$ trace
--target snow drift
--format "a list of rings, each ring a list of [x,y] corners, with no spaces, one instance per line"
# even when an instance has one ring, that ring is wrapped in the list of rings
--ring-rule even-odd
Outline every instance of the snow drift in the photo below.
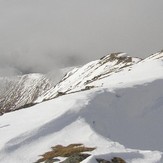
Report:
[[[55,89],[58,88],[63,94],[57,98],[41,103],[23,110],[7,113],[0,117],[0,162],[7,163],[27,163],[34,162],[40,158],[40,155],[48,151],[51,147],[59,144],[66,145],[73,143],[81,143],[88,146],[97,148],[93,151],[89,153],[92,155],[81,162],[86,163],[95,163],[97,158],[111,159],[113,157],[122,157],[126,162],[137,163],[163,163],[162,155],[163,149],[162,137],[163,133],[162,127],[163,121],[162,117],[163,113],[163,53],[160,52],[143,60],[138,60],[133,64],[127,65],[110,72],[106,67],[110,65],[110,61],[99,66],[97,66],[98,61],[93,62],[80,69],[74,70],[67,74]],[[72,76],[75,82],[81,80],[80,84],[74,85],[73,89],[69,89],[68,83],[72,82]],[[88,66],[91,73],[85,76]],[[99,75],[99,71],[101,75],[93,81],[94,76]],[[92,64],[97,67],[96,69],[90,68]],[[91,85],[90,90],[83,89]],[[52,97],[52,91],[47,93]],[[92,81],[85,84],[88,79]],[[118,62],[114,60],[116,64]],[[101,70],[106,70],[105,72]]]

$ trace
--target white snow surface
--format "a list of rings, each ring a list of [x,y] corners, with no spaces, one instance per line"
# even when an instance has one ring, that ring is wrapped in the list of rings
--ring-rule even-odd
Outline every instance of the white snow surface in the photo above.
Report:
[[[97,158],[110,159],[114,157],[121,157],[128,163],[163,163],[163,159],[162,155],[163,149],[163,132],[162,128],[163,120],[163,64],[162,53],[158,53],[152,60],[150,57],[137,63],[110,74],[98,80],[91,81],[91,86],[96,86],[93,89],[85,91],[81,91],[83,87],[79,84],[71,93],[36,105],[29,108],[7,113],[0,117],[0,162],[5,163],[29,163],[34,162],[40,158],[40,155],[50,150],[51,147],[59,144],[64,145],[68,145],[72,143],[82,143],[86,146],[93,147],[97,149],[89,153],[92,155],[81,163],[95,163]],[[80,69],[74,69],[66,76],[70,76],[76,72]],[[89,65],[96,64],[100,61],[96,61],[89,63]],[[88,65],[83,67],[82,68],[83,72]],[[75,76],[78,79],[81,72]],[[80,91],[78,91],[80,86]]]
[[[63,92],[61,93],[67,94],[83,90],[88,89],[88,87],[100,87],[102,83],[98,80],[102,80],[101,79],[112,75],[123,70],[126,67],[133,65],[142,60],[138,58],[133,58],[129,56],[128,57],[126,53],[113,53],[106,56],[105,56],[98,60],[90,62],[87,64],[83,66],[74,69],[66,74],[60,82],[52,89],[51,89],[41,96],[38,97],[35,101],[36,103],[40,102],[44,100],[51,99],[57,96],[58,96],[58,92]],[[93,82],[98,81],[98,85],[97,85]]]

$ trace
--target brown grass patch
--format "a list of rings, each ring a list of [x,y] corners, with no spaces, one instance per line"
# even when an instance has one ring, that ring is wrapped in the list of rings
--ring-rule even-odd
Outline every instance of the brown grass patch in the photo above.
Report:
[[[47,160],[52,159],[56,157],[69,157],[74,154],[78,154],[82,152],[92,151],[96,148],[86,147],[82,144],[71,144],[67,146],[57,145],[53,147],[52,146],[52,151],[47,152],[44,154],[40,156],[44,157],[36,161],[36,163],[39,163]]]

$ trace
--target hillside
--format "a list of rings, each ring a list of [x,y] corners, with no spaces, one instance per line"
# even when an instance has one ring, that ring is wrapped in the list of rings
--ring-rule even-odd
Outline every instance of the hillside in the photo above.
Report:
[[[34,103],[41,103],[30,107],[5,114],[0,117],[0,162],[7,163],[28,163],[35,162],[40,159],[42,154],[51,150],[50,148],[59,145],[67,146],[76,143],[80,143],[88,147],[96,148],[95,150],[87,152],[91,155],[82,161],[82,163],[96,163],[97,158],[101,158],[106,160],[110,160],[115,157],[119,157],[123,159],[128,163],[162,163],[163,159],[162,155],[163,149],[162,137],[163,133],[162,127],[163,121],[162,117],[163,113],[163,53],[159,52],[145,59],[132,58],[123,53],[108,55],[98,60],[89,63],[81,67],[76,68],[69,72],[65,76],[58,84],[39,96]],[[65,158],[56,157],[63,161]]]
[[[48,80],[44,75],[40,74],[27,74],[29,75],[25,75],[5,78],[1,77],[0,80],[0,85],[1,83],[0,89],[1,87],[0,94],[0,112],[3,113],[8,112],[19,109],[22,107],[28,106],[32,105],[35,100],[45,92],[49,90],[49,89],[53,87],[53,83]]]
[[[43,101],[52,99],[57,97],[61,95],[67,94],[78,91],[85,90],[95,87],[91,83],[97,80],[104,78],[120,71],[124,68],[137,63],[140,59],[127,56],[123,53],[114,53],[104,57],[99,60],[94,61],[87,64],[83,66],[75,68],[66,74],[58,84],[54,84],[46,75],[40,74],[32,74],[17,76],[10,78],[0,78],[0,84],[2,85],[1,88],[5,89],[0,91],[0,99],[1,103],[0,112],[3,113],[12,111],[27,107]]]

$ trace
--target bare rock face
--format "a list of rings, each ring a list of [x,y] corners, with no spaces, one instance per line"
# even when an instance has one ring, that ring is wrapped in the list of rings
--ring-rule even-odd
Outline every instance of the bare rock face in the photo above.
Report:
[[[123,159],[118,157],[114,157],[114,158],[109,161],[109,160],[102,159],[98,158],[95,160],[99,163],[126,163]]]
[[[84,160],[91,155],[88,154],[75,154],[69,157],[64,161],[61,163],[79,163]]]
[[[98,158],[95,160],[99,163],[112,163],[109,161],[104,159]]]
[[[114,157],[111,161],[113,162],[111,163],[126,163],[123,159],[118,157]]]

